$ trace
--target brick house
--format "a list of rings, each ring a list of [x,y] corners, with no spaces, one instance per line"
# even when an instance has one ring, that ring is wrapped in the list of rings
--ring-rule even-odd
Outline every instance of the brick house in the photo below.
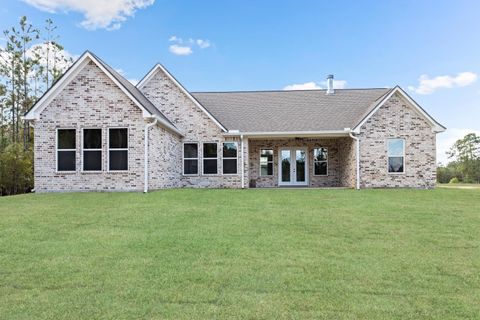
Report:
[[[292,186],[368,188],[377,187],[397,187],[434,188],[436,179],[436,133],[446,130],[399,87],[387,89],[349,89],[333,90],[333,77],[328,77],[328,90],[288,91],[203,92],[194,93],[188,91],[159,63],[135,86],[91,52],[85,52],[74,64],[37,102],[24,116],[34,128],[35,191],[40,192],[63,191],[146,191],[156,189],[182,187],[237,188]]]

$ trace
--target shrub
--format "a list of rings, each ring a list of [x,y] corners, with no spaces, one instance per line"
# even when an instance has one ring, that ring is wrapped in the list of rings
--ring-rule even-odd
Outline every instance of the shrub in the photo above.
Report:
[[[33,188],[33,154],[31,150],[24,150],[22,144],[16,143],[10,145],[3,150],[0,155],[0,195],[10,195],[28,192]]]
[[[456,177],[452,178],[449,182],[451,184],[455,184],[460,182],[458,178]]]

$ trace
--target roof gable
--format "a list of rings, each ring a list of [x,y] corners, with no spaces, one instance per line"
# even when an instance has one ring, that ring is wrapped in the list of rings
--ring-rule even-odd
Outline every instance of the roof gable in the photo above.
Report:
[[[142,94],[139,90],[112,68],[93,54],[87,51],[64,73],[64,74],[51,88],[44,93],[44,94],[24,116],[25,120],[34,120],[38,119],[41,113],[49,104],[79,73],[90,61],[94,63],[101,70],[130,98],[132,102],[142,110],[143,117],[148,118],[155,118],[165,127],[180,135],[182,135],[180,131]]]
[[[157,72],[161,72],[165,74],[187,97],[190,100],[208,116],[222,131],[227,132],[227,130],[218,119],[199,102],[173,75],[161,64],[157,63],[140,81],[135,87],[142,89],[154,76]]]
[[[365,114],[364,116],[354,128],[353,131],[359,133],[362,126],[383,106],[393,95],[398,94],[407,100],[413,107],[415,111],[427,120],[431,125],[433,131],[437,133],[445,131],[447,129],[439,123],[432,117],[414,100],[399,86],[396,86],[381,97],[377,103],[373,104]]]

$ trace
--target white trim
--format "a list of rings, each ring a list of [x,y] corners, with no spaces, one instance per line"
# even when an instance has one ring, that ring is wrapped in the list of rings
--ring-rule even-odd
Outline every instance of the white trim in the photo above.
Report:
[[[80,156],[81,156],[80,171],[83,173],[100,173],[104,171],[104,167],[103,169],[104,164],[103,149],[104,145],[103,140],[103,128],[95,127],[82,127],[81,130],[81,140],[80,151],[81,149]],[[84,150],[85,152],[84,143],[84,130],[87,130],[101,130],[101,148],[91,149],[86,149],[87,153],[89,151],[100,151],[101,153],[101,169],[99,170],[84,170]]]
[[[386,139],[387,157],[387,173],[390,175],[402,175],[406,174],[406,163],[405,159],[406,151],[406,139],[404,138],[388,138]],[[403,159],[403,171],[401,172],[390,172],[389,169],[389,158],[392,157],[400,157],[400,155],[390,155],[389,152],[389,142],[392,140],[402,140],[403,142],[403,153],[401,156]]]
[[[312,175],[318,177],[327,177],[329,174],[329,162],[328,164],[329,153],[328,148],[324,147],[313,147],[312,150],[313,159],[312,166],[313,170]],[[321,163],[324,162],[328,165],[327,166],[326,174],[315,174],[315,163]],[[326,160],[315,160],[315,149],[325,149],[327,153],[327,157]]]
[[[202,175],[207,176],[219,176],[222,174],[220,174],[218,169],[219,157],[219,153],[218,142],[210,142],[206,141],[208,142],[202,142]],[[216,144],[217,148],[216,156],[215,158],[211,157],[207,157],[207,159],[204,155],[204,145],[206,144]],[[205,173],[205,168],[204,161],[206,160],[216,160],[217,162],[217,172],[215,173]]]
[[[355,158],[356,164],[356,189],[359,190],[360,188],[360,140],[359,138],[355,136],[350,132],[350,137],[356,141],[356,160]]]
[[[259,161],[259,177],[273,177],[275,173],[274,170],[274,160],[275,158],[274,153],[274,149],[272,148],[260,148]],[[269,162],[267,157],[267,172],[268,174],[268,165],[271,161],[272,165],[272,173],[271,175],[267,174],[267,175],[262,175],[261,165],[262,165],[261,161],[262,155],[262,150],[271,150],[272,152],[272,160],[270,161]]]
[[[401,87],[397,86],[376,105],[374,109],[369,112],[361,121],[359,124],[354,127],[353,132],[357,134],[360,133],[361,128],[378,110],[380,108],[396,93],[398,93],[410,103],[414,107],[415,111],[424,117],[432,126],[432,132],[439,133],[445,131],[445,127],[441,125],[421,108],[419,104],[414,101]]]
[[[131,171],[130,170],[130,163],[129,158],[130,154],[129,150],[130,144],[129,131],[130,131],[128,127],[121,126],[119,127],[110,127],[106,128],[107,132],[107,139],[106,143],[107,149],[107,166],[106,171],[109,172],[121,172],[119,173]],[[127,151],[127,169],[125,170],[110,170],[110,151]],[[127,131],[127,148],[110,148],[110,130],[112,129],[126,129]]]
[[[200,149],[199,142],[191,141],[185,141],[183,142],[182,143],[182,175],[185,176],[199,176],[200,174]],[[185,155],[184,150],[185,144],[196,144],[197,146],[197,157],[195,158],[185,158]],[[185,168],[184,163],[185,165],[185,160],[196,160],[197,162],[197,173],[195,174],[186,174],[185,172]]]
[[[55,129],[55,172],[58,173],[62,174],[67,173],[76,173],[77,171],[77,129],[72,127],[60,127]],[[63,151],[74,151],[75,153],[75,169],[73,170],[58,170],[58,152],[62,152]],[[59,141],[58,134],[59,130],[74,130],[75,132],[75,149],[59,149],[58,146]]]
[[[242,134],[240,138],[241,140],[241,187],[242,189],[245,188],[245,184],[244,183],[245,179],[244,156],[244,138]]]
[[[222,154],[222,175],[229,176],[234,176],[238,175],[238,142],[236,141],[223,141],[222,144]],[[231,143],[235,144],[236,148],[236,157],[224,157],[223,153],[224,149],[224,144],[226,144],[227,143]],[[224,173],[224,165],[223,161],[226,160],[236,160],[236,172],[234,173]]]
[[[145,125],[145,129],[144,136],[145,134],[144,141],[144,193],[147,193],[148,191],[149,171],[148,167],[149,161],[149,128],[153,126],[157,123],[158,119],[156,118],[155,117],[153,122]]]
[[[316,131],[299,131],[265,132],[248,132],[232,131],[232,130],[224,134],[224,136],[238,136],[242,135],[246,136],[250,138],[265,138],[269,137],[273,138],[294,137],[314,137],[318,136],[329,137],[337,137],[348,136],[348,132],[344,130]]]
[[[199,103],[181,83],[177,81],[167,69],[160,64],[158,62],[147,74],[136,86],[136,87],[140,89],[153,77],[157,70],[161,70],[187,97],[190,100],[208,116],[222,131],[227,132],[227,130],[212,114]]]
[[[278,151],[278,186],[309,186],[309,164],[308,147],[280,147]],[[296,172],[297,168],[296,161],[296,152],[297,150],[305,151],[305,181],[299,183],[296,179]],[[282,159],[281,154],[282,150],[290,150],[290,181],[286,182],[282,181],[282,174],[281,165]],[[295,163],[295,165],[292,164]],[[295,166],[295,171],[294,169]]]

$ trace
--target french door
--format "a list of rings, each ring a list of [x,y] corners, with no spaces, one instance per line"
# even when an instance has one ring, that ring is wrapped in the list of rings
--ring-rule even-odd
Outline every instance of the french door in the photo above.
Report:
[[[293,148],[280,148],[279,153],[279,162],[278,164],[279,180],[278,184],[282,186],[290,185],[293,186],[304,186],[308,185],[308,153],[306,148],[301,148],[295,147]]]

